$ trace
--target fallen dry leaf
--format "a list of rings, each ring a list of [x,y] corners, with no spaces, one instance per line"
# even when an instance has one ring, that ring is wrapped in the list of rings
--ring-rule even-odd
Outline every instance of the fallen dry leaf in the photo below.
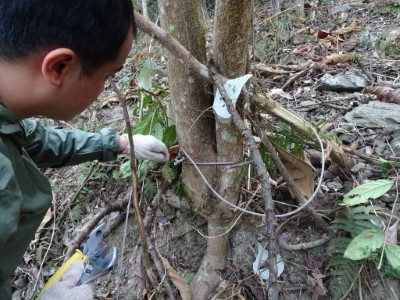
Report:
[[[343,35],[351,32],[355,31],[358,25],[359,25],[359,21],[356,19],[354,20],[353,20],[351,24],[347,27],[342,28],[334,31],[333,34]]]
[[[348,52],[352,50],[357,46],[359,42],[358,39],[350,39],[345,41],[339,45],[340,50],[347,52]]]
[[[400,104],[400,89],[394,89],[390,87],[384,86],[368,86],[363,89],[362,93],[367,94],[365,93],[375,94],[380,101],[382,102],[389,103]]]
[[[308,158],[304,154],[304,158],[298,157],[277,146],[276,145],[276,149],[288,173],[293,180],[297,185],[304,196],[309,197],[313,194],[314,190],[314,186],[316,174],[316,170],[311,164]]]
[[[330,34],[329,32],[321,30],[318,30],[317,35],[317,39],[323,39],[329,36]]]
[[[166,258],[161,257],[163,263],[171,279],[174,284],[178,289],[182,298],[182,300],[190,300],[191,298],[190,289],[188,284],[184,278],[171,266]]]
[[[307,286],[312,293],[312,299],[319,299],[320,296],[322,296],[326,295],[328,291],[327,290],[323,282],[323,280],[326,276],[321,274],[318,272],[312,272],[310,277],[308,274],[307,282]]]
[[[49,208],[46,213],[46,214],[41,223],[36,231],[35,236],[35,240],[39,239],[40,237],[41,231],[47,224],[52,218],[52,213],[51,208]]]
[[[316,32],[310,27],[305,27],[301,29],[296,32],[295,31],[295,35],[301,34],[312,35]]]
[[[284,70],[278,68],[274,68],[267,66],[263,64],[258,64],[255,66],[255,70],[259,72],[261,75],[266,76],[272,76],[284,74],[290,74],[293,72]]]
[[[332,55],[326,56],[325,59],[326,64],[331,65],[342,64],[354,60],[356,56],[355,54],[334,54]]]
[[[327,36],[327,37],[323,39],[319,39],[318,42],[321,45],[327,48],[332,48],[338,46],[336,45],[344,40],[338,37],[331,36]]]
[[[312,47],[311,45],[300,45],[300,46],[293,50],[292,53],[293,54],[300,54],[311,51]]]
[[[292,100],[293,98],[292,96],[285,92],[281,89],[271,89],[270,92],[271,95],[279,95],[279,96],[288,100]]]

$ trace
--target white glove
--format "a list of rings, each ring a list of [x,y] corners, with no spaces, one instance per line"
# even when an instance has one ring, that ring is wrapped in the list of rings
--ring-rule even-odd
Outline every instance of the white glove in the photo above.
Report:
[[[52,284],[44,293],[40,298],[40,300],[84,300],[94,300],[94,295],[93,288],[92,284],[85,284],[78,286],[76,285],[78,282],[82,274],[84,268],[84,264],[82,260],[80,260],[72,264],[68,270],[64,274],[61,278]]]
[[[135,155],[136,159],[143,160],[147,159],[152,160],[159,162],[165,162],[169,160],[169,153],[167,148],[164,143],[160,141],[151,135],[145,135],[137,134],[133,136],[134,147]],[[122,153],[126,154],[130,153],[130,146],[128,141],[127,146]],[[128,139],[128,135],[124,133],[121,137]]]

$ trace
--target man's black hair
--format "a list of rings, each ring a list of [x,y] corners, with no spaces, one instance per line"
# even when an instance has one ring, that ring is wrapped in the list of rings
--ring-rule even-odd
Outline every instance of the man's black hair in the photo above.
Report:
[[[114,61],[118,57],[122,44],[131,28],[134,36],[136,32],[134,20],[133,9],[131,0],[0,0],[0,60],[15,61],[43,49],[55,47],[64,47],[69,48],[75,52],[80,60],[83,70],[83,75],[89,76],[99,67],[105,63]]]

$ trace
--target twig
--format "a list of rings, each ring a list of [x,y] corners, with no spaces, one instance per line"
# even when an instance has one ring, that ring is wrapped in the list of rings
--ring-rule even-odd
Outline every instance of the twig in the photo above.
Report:
[[[175,300],[175,298],[171,284],[169,278],[167,277],[167,273],[163,267],[163,264],[160,259],[152,240],[148,234],[147,238],[147,242],[149,246],[149,252],[153,261],[162,284],[164,287],[170,300]],[[143,221],[145,229],[150,230],[150,226],[153,222],[156,210],[156,208],[158,205],[162,194],[164,194],[167,187],[163,187],[163,188],[159,190],[157,194],[153,199],[149,207],[148,207]]]
[[[124,254],[126,242],[126,238],[128,225],[129,214],[129,210],[131,205],[132,193],[132,189],[130,189],[126,211],[124,229],[122,243],[121,248],[120,261],[117,279],[117,284],[119,285],[121,281],[122,274],[124,267],[123,268]],[[119,288],[116,293],[116,297],[114,297],[118,300],[119,298],[119,290],[120,292]]]
[[[242,133],[249,145],[249,148],[252,154],[262,188],[262,197],[264,204],[267,224],[268,250],[269,254],[268,265],[270,273],[269,280],[269,288],[268,293],[271,297],[271,299],[277,299],[278,292],[277,279],[277,261],[276,263],[277,248],[275,234],[275,223],[274,204],[272,199],[271,188],[269,181],[270,179],[253,136],[239,115],[231,100],[227,94],[223,85],[225,80],[212,65],[210,70],[215,83],[227,107],[228,112],[232,115],[233,122]]]
[[[150,258],[148,252],[148,248],[146,240],[146,234],[141,213],[140,208],[138,197],[138,182],[136,160],[134,154],[134,145],[133,140],[132,129],[126,105],[126,101],[124,97],[119,90],[113,80],[110,79],[109,81],[114,91],[117,95],[123,109],[124,117],[126,124],[126,129],[128,134],[128,138],[130,147],[130,164],[132,175],[132,187],[133,201],[135,210],[135,214],[137,222],[139,227],[139,231],[142,244],[143,260],[146,271],[152,285],[154,289],[158,286],[157,279],[153,273]]]
[[[305,74],[313,69],[314,65],[311,65],[311,66],[301,71],[290,76],[288,80],[286,82],[281,88],[283,89],[281,90],[286,90],[293,82]]]
[[[274,147],[270,140],[253,120],[251,120],[253,126],[256,132],[267,149],[279,172],[282,176],[287,184],[289,188],[293,193],[297,200],[300,206],[306,202],[305,198],[302,194],[300,190],[288,173],[284,165],[276,152]],[[322,218],[315,210],[312,206],[306,206],[305,209],[314,219],[323,230],[330,233],[330,229],[328,225]]]
[[[55,198],[53,193],[53,223],[51,236],[49,244],[43,257],[38,272],[33,289],[33,291],[35,291],[39,281],[39,277],[42,271],[44,263],[52,245],[56,229],[56,203]]]
[[[63,201],[62,206],[61,204],[63,211],[59,214],[58,215],[58,219],[57,224],[61,224],[61,223],[65,217],[65,213],[68,207],[70,209],[75,205],[81,202],[82,201],[76,201],[80,193],[85,186],[88,181],[97,170],[99,166],[99,162],[97,161],[93,163],[85,178],[82,183],[79,187],[77,191],[70,197]],[[66,203],[69,202],[69,204]]]
[[[163,265],[156,250],[150,237],[147,237],[147,242],[149,246],[149,252],[155,265],[155,266],[160,278],[164,278],[164,280],[162,280],[162,284],[164,287],[168,296],[168,299],[172,300],[176,299],[173,292],[173,289],[170,282],[166,271],[163,267]]]
[[[135,11],[135,20],[138,27],[147,34],[152,37],[159,42],[175,56],[179,60],[183,61],[188,69],[192,71],[193,74],[202,80],[208,81],[208,83],[212,83],[207,67],[201,63],[194,57],[190,53],[186,48],[181,45],[178,41],[165,31],[140,14]]]
[[[371,74],[367,71],[359,58],[357,56],[356,61],[357,63],[365,75],[367,76],[369,83],[370,84],[374,83],[374,80]]]
[[[295,251],[309,249],[317,247],[322,245],[326,243],[331,240],[332,236],[326,236],[317,240],[309,242],[305,242],[297,244],[292,245],[285,242],[280,238],[278,238],[278,245],[283,249],[289,251]]]
[[[280,104],[269,97],[266,97],[260,94],[252,96],[251,100],[257,107],[273,115],[294,128],[303,134],[308,138],[313,141],[317,141],[312,127],[309,127],[304,124],[297,115],[290,111],[286,109]],[[350,170],[354,165],[354,161],[350,157],[345,154],[343,149],[334,141],[329,139],[329,137],[322,134],[321,136],[324,148],[331,148],[329,153],[332,160],[340,166]]]
[[[114,204],[109,205],[105,208],[99,212],[88,222],[83,226],[80,232],[74,239],[69,242],[69,246],[67,251],[65,257],[64,261],[67,261],[71,257],[73,253],[79,246],[90,232],[94,229],[100,220],[104,218],[108,214],[115,211],[123,210],[126,206],[128,202],[128,198]]]
[[[264,21],[260,23],[257,27],[259,27],[270,20],[279,16],[291,10],[297,9],[298,8],[297,4],[296,6],[290,7],[284,10],[269,17],[268,18],[263,20]]]

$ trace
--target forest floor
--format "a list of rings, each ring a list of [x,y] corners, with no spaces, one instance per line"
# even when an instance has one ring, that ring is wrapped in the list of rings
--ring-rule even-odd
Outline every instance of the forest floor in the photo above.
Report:
[[[321,154],[318,146],[269,116],[270,126],[285,142],[286,150],[303,149],[316,171],[315,175],[304,180],[314,187],[322,171],[324,177],[320,190],[311,205],[329,222],[344,218],[338,205],[345,194],[358,185],[372,180],[389,179],[399,183],[398,170],[400,158],[400,109],[400,93],[382,97],[383,91],[375,88],[382,85],[400,88],[400,5],[390,1],[331,1],[320,6],[307,4],[305,19],[293,19],[293,9],[288,6],[281,9],[289,9],[278,16],[272,17],[267,6],[258,4],[255,9],[253,37],[251,43],[251,61],[253,77],[248,88],[252,93],[272,94],[273,99],[332,136],[339,145],[346,147],[345,153],[353,162],[351,169],[342,169],[328,158],[325,169],[321,170]],[[105,163],[93,162],[71,167],[44,171],[52,183],[55,199],[52,208],[14,276],[15,299],[29,299],[62,263],[70,241],[85,225],[114,204],[129,199],[131,181],[125,177],[124,160],[122,156],[118,161]],[[325,233],[301,213],[294,218],[278,219],[280,250],[285,269],[279,278],[282,288],[281,299],[354,299],[400,299],[399,273],[391,276],[376,267],[376,260],[365,260],[360,264],[344,262],[348,267],[333,263],[328,243],[315,247],[304,244],[324,237]],[[143,207],[152,207],[155,217],[150,226],[155,248],[185,280],[190,281],[199,267],[207,242],[207,228],[205,220],[191,212],[173,205],[174,199],[165,197],[155,207],[150,205],[159,186],[165,180],[161,164],[139,165],[146,183],[141,185],[141,200]],[[138,228],[132,208],[128,214],[129,219],[125,231],[126,204],[123,209],[108,212],[102,220],[108,224],[105,243],[117,247],[119,254],[116,267],[110,274],[96,280],[96,298],[103,299],[149,299],[152,292],[144,290],[138,243]],[[227,267],[221,271],[222,283],[209,299],[265,299],[266,283],[252,272],[259,245],[266,244],[264,219],[241,214],[231,232]],[[164,51],[147,38],[135,44],[123,71],[115,78],[118,86],[127,92],[128,112],[134,111],[140,101],[135,86],[140,68],[144,61],[153,60],[152,73],[154,84],[169,89]],[[109,126],[123,133],[125,126],[122,109],[111,87],[107,86],[97,102],[70,122],[47,121],[52,125],[64,128],[79,128],[92,131]],[[249,209],[263,213],[258,180],[251,176],[243,180],[240,202],[247,204]],[[279,183],[272,189],[277,213],[284,213],[298,205],[277,173],[271,171],[271,177]],[[400,207],[396,185],[383,196],[370,202],[395,219],[400,218]],[[332,85],[327,84],[322,77],[327,74],[345,77],[344,81],[356,82],[356,87],[336,82]],[[394,103],[384,103],[387,114],[374,107],[368,111],[358,109],[387,99]],[[153,89],[152,101],[164,101],[169,97]],[[338,236],[350,232],[352,228],[336,231]],[[361,92],[365,86],[375,87],[367,92]],[[293,250],[293,245],[300,245],[298,250]],[[375,111],[377,115],[369,117]]]

